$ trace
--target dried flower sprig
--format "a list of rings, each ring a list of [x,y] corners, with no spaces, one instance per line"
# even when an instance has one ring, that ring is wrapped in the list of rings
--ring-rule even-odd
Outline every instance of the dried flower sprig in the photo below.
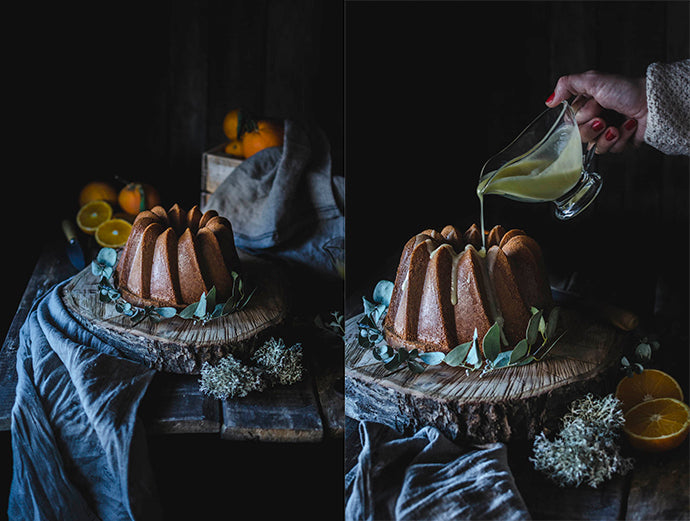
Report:
[[[632,458],[623,458],[616,442],[619,432],[625,421],[619,400],[611,394],[602,398],[596,398],[589,393],[583,398],[572,403],[569,412],[562,418],[562,429],[553,440],[549,440],[543,432],[535,437],[533,449],[535,455],[530,459],[535,469],[541,471],[561,487],[578,486],[584,483],[594,488],[616,474],[624,474],[633,468]]]

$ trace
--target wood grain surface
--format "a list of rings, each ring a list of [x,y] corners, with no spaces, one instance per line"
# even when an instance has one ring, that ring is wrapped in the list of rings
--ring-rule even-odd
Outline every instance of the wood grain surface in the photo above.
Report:
[[[93,275],[88,267],[78,274],[62,289],[61,296],[67,308],[84,327],[123,351],[128,355],[160,371],[187,374],[198,374],[204,362],[212,363],[228,353],[250,349],[263,339],[269,329],[281,323],[286,316],[287,308],[284,289],[278,268],[268,262],[242,253],[241,258],[250,287],[256,286],[257,290],[245,308],[229,315],[215,319],[204,324],[176,316],[156,322],[146,319],[133,326],[130,318],[117,312],[114,304],[99,302],[98,278]]]
[[[346,414],[357,419],[368,419],[386,423],[400,430],[413,431],[424,425],[434,425],[452,439],[479,442],[507,441],[513,437],[529,438],[557,421],[571,401],[584,393],[602,391],[615,380],[607,377],[611,371],[616,371],[625,336],[612,327],[581,316],[572,310],[564,308],[562,322],[567,332],[545,359],[525,366],[501,369],[482,375],[479,371],[470,373],[443,364],[429,367],[419,375],[407,370],[389,372],[373,356],[372,352],[359,346],[357,339],[359,314],[346,322]]]

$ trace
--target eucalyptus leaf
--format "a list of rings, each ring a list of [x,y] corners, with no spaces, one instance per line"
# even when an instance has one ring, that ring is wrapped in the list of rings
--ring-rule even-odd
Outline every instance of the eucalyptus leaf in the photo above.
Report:
[[[423,372],[425,369],[423,365],[417,361],[413,359],[411,359],[407,361],[407,365],[410,370],[414,373],[418,374]]]
[[[547,328],[546,329],[546,338],[552,338],[557,328],[560,309],[557,305],[551,311],[549,315]]]
[[[478,342],[477,329],[475,328],[472,342],[465,362],[476,369],[480,367],[482,363],[481,357],[479,351]]]
[[[526,339],[522,339],[521,341],[517,343],[515,347],[510,353],[510,364],[514,364],[527,355],[529,350],[529,346]]]
[[[501,351],[500,325],[497,322],[492,325],[484,336],[482,344],[485,358],[493,362]]]
[[[505,351],[499,353],[497,357],[493,361],[493,368],[500,368],[508,366],[511,361],[511,351]]]
[[[383,304],[378,304],[370,301],[364,297],[362,298],[363,302],[364,312],[366,315],[370,315],[375,322],[379,321],[386,308]]]
[[[165,318],[171,318],[177,314],[177,312],[176,308],[172,307],[157,307],[159,308],[155,308],[156,313],[162,317]]]
[[[391,371],[397,369],[401,362],[400,357],[400,351],[397,351],[391,358],[388,362],[384,364],[384,366],[387,370]]]
[[[539,330],[540,321],[541,321],[543,313],[540,309],[537,313],[533,314],[529,321],[526,332],[526,339],[529,345],[534,345],[537,341]]]
[[[525,358],[519,361],[514,364],[516,366],[521,366],[526,365],[536,360],[536,358],[532,355],[530,355]]]
[[[195,311],[194,312],[194,317],[201,318],[205,316],[206,314],[206,304],[207,306],[206,295],[204,291],[201,296]]]
[[[454,347],[450,352],[445,355],[444,361],[448,366],[456,367],[462,365],[465,360],[466,359],[473,342],[469,341]]]
[[[182,310],[179,314],[180,317],[186,319],[190,319],[194,317],[196,313],[196,311],[199,305],[199,302],[196,302],[189,305]]]
[[[212,287],[206,296],[206,308],[209,309],[213,310],[215,308],[216,302],[216,288],[217,287],[213,286]]]
[[[403,349],[404,348],[399,348],[397,352],[398,357],[401,362],[403,362],[407,361],[410,356],[410,355],[407,350]]]
[[[652,351],[651,345],[647,343],[641,342],[643,343],[638,344],[635,350],[635,356],[639,361],[646,362],[651,359]]]
[[[437,365],[444,361],[446,355],[441,352],[424,352],[419,355],[419,358],[425,363],[432,366]]]
[[[392,348],[386,344],[381,345],[373,348],[372,350],[374,357],[378,360],[388,361],[395,354]]]
[[[111,248],[103,247],[98,253],[96,259],[98,263],[108,267],[114,267],[117,262],[117,251]]]
[[[382,304],[386,307],[390,306],[390,302],[394,286],[393,282],[386,280],[382,280],[377,283],[374,289],[373,294],[373,298],[376,303]]]

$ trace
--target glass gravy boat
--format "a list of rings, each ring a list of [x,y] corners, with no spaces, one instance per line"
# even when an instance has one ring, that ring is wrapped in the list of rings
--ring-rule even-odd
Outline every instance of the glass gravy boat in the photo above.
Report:
[[[485,163],[481,172],[477,192],[480,199],[483,230],[483,195],[494,194],[524,202],[539,202],[550,201],[554,203],[556,217],[563,220],[572,218],[586,209],[593,201],[601,189],[602,181],[598,174],[590,171],[595,147],[590,145],[583,160],[583,147],[573,108],[565,100],[559,106],[545,110],[521,132],[515,140]]]

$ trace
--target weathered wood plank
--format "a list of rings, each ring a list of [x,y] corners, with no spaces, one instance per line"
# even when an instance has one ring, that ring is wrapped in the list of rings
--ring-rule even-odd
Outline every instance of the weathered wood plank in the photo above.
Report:
[[[293,385],[273,387],[262,392],[254,392],[242,398],[230,399],[222,401],[222,418],[221,437],[230,440],[252,440],[272,442],[318,442],[324,438],[324,427],[319,412],[313,388],[313,379],[308,373],[303,380]]]
[[[159,372],[154,377],[141,404],[140,414],[144,421],[148,432],[155,434],[199,433],[220,433],[220,401],[205,395],[199,389],[198,377],[193,375],[177,375]]]
[[[690,520],[690,483],[688,441],[681,446],[667,453],[657,454],[634,453],[635,461],[629,492],[625,519],[637,521],[654,519],[673,520]]]
[[[342,340],[336,339],[334,344],[320,345],[309,351],[307,363],[309,363],[314,376],[316,396],[318,400],[324,424],[325,434],[331,437],[343,437],[345,432],[343,359]]]

